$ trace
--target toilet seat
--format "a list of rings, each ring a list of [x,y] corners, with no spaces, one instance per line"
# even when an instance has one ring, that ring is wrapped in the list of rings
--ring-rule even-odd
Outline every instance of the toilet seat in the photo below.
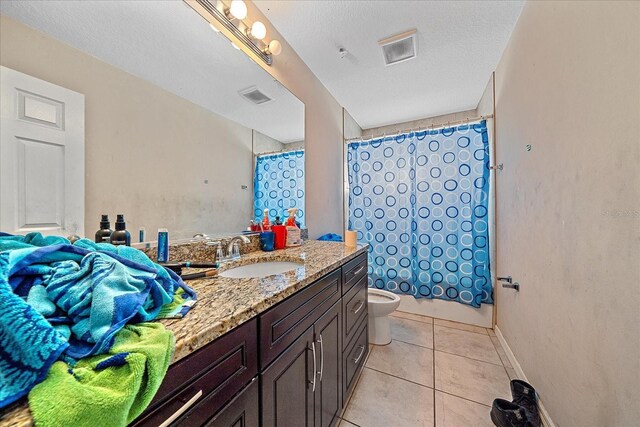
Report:
[[[369,292],[369,301],[376,303],[382,303],[391,301],[395,301],[396,300],[392,297],[378,293],[373,292]]]

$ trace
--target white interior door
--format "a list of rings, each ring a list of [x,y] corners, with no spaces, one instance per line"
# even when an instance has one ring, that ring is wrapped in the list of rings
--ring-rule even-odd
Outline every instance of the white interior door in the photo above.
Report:
[[[84,237],[84,95],[78,93],[5,67],[0,66],[0,231],[16,234],[23,234],[35,231],[45,234],[66,236],[74,234]]]

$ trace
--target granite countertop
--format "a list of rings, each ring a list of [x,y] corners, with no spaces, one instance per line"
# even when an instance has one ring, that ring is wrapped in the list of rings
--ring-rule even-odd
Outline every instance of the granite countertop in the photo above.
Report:
[[[253,252],[243,255],[240,260],[226,263],[220,268],[219,272],[239,266],[268,261],[286,261],[300,263],[300,267],[292,271],[263,278],[235,279],[215,276],[185,282],[197,292],[198,302],[183,319],[164,319],[159,321],[175,334],[176,346],[172,363],[176,362],[274,305],[360,254],[366,252],[366,247],[351,248],[337,242],[306,241],[301,247],[268,252]],[[33,425],[27,402],[23,399],[0,413],[0,426],[29,426]],[[183,273],[196,271],[191,269]]]

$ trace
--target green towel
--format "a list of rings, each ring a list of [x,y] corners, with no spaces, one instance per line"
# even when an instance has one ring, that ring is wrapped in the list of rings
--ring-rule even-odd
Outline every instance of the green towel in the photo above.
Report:
[[[73,368],[63,361],[55,362],[44,381],[34,387],[29,394],[29,405],[37,427],[126,426],[144,411],[157,391],[167,371],[175,344],[174,335],[158,323],[141,323],[136,325],[128,325],[116,334],[114,343],[108,353],[80,359]]]

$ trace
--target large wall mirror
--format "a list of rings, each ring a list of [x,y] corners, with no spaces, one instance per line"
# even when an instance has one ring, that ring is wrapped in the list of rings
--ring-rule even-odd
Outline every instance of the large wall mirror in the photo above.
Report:
[[[190,238],[198,232],[213,235],[237,233],[247,229],[251,220],[261,220],[265,208],[272,219],[285,216],[287,208],[298,207],[300,222],[304,222],[304,104],[183,1],[4,1],[0,2],[0,64],[7,70],[83,95],[83,157],[62,165],[67,170],[84,167],[84,185],[84,219],[60,225],[74,204],[63,196],[50,196],[70,189],[75,183],[43,177],[43,169],[55,169],[48,152],[28,149],[24,168],[32,174],[25,181],[39,184],[24,187],[20,196],[2,198],[2,231],[25,233],[46,222],[45,232],[55,233],[57,224],[65,229],[91,238],[99,226],[100,214],[109,214],[113,226],[116,214],[124,213],[130,233],[137,238],[140,226],[146,228],[148,240],[154,240],[157,228],[168,228],[172,239]],[[16,184],[4,175],[0,184],[5,187]],[[77,124],[68,114],[65,130]],[[3,145],[9,146],[15,138],[3,136]],[[3,85],[2,97],[12,96]]]

